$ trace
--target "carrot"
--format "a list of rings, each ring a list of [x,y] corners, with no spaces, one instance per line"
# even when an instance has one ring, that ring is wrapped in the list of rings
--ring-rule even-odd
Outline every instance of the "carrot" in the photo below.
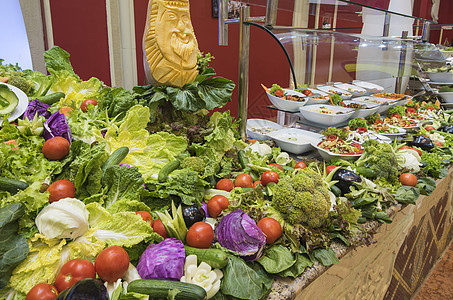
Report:
[[[8,140],[10,141],[5,141],[4,143],[12,146],[12,150],[15,151],[19,149],[19,148],[17,144],[16,140]]]
[[[7,83],[9,79],[9,77],[0,77],[0,82],[5,83]]]

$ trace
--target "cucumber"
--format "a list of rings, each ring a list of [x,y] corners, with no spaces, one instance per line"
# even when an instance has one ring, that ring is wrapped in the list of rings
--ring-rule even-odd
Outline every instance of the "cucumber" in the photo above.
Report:
[[[65,97],[65,93],[61,92],[56,92],[48,95],[36,97],[41,102],[46,104],[51,105],[59,101],[60,99]]]
[[[282,167],[284,171],[289,171],[290,172],[294,171],[294,168],[289,166],[284,165],[280,166]]]
[[[217,268],[221,269],[225,267],[228,261],[228,257],[226,253],[219,249],[201,249],[195,248],[188,246],[184,246],[185,250],[186,256],[191,255],[197,255],[197,264],[204,262],[211,266],[213,268]]]
[[[247,168],[247,164],[249,163],[249,159],[245,156],[245,151],[243,150],[239,150],[238,153],[238,159],[240,164],[242,168],[243,169]]]
[[[127,155],[129,152],[129,148],[125,146],[124,146],[115,150],[108,158],[104,163],[102,167],[103,174],[109,167],[110,167],[114,165],[118,165]]]
[[[164,182],[166,181],[169,174],[180,166],[180,162],[179,160],[175,160],[166,164],[159,172],[158,177],[158,181],[160,182]]]
[[[332,185],[330,188],[330,191],[337,197],[341,196],[341,191],[336,185]]]
[[[363,176],[367,178],[374,178],[375,176],[375,172],[372,170],[368,168],[362,167],[357,167],[356,169],[356,173]]]
[[[180,291],[175,297],[175,299],[198,300],[206,299],[207,297],[206,291],[201,287],[197,285],[177,281],[161,280],[154,280],[138,279],[140,280],[135,280],[129,283],[127,287],[128,292],[138,293],[148,295],[150,296],[150,299],[155,299],[160,298],[167,299],[168,293],[172,290],[176,290]]]
[[[27,183],[13,179],[2,177],[0,177],[0,190],[5,191],[6,191],[12,194],[16,194],[19,190],[23,190],[27,188],[29,186]]]

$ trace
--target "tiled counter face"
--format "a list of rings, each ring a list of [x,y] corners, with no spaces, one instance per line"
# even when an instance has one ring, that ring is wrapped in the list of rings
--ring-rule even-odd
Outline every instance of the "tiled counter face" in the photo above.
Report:
[[[268,299],[339,299],[410,299],[447,246],[453,237],[452,222],[453,201],[452,192],[452,170],[446,178],[437,181],[437,188],[431,196],[421,196],[418,200],[416,205],[408,205],[394,215],[392,224],[381,224],[375,236],[377,243],[367,247],[361,247],[355,250],[346,251],[342,248],[337,250],[337,256],[341,257],[340,262],[326,270],[319,266],[307,271],[300,277],[294,280],[284,279],[277,279]]]

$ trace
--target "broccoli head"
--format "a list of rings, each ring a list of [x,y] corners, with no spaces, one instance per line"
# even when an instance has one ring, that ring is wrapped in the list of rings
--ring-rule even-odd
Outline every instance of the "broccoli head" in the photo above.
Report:
[[[32,91],[34,86],[33,83],[28,80],[24,77],[18,76],[12,75],[14,76],[10,76],[8,80],[8,84],[12,85],[18,88],[23,91],[26,95],[30,95],[30,94]]]
[[[281,213],[286,221],[291,224],[305,224],[312,228],[317,228],[323,226],[328,218],[331,204],[327,187],[325,186],[321,177],[317,172],[309,168],[298,170],[292,175],[281,178],[277,184],[272,189],[272,206]]]
[[[362,155],[356,162],[356,167],[363,167],[368,168],[372,170],[375,178],[385,178],[389,182],[394,182],[398,180],[398,163],[396,155],[393,148],[390,144],[386,143],[381,143],[375,140],[370,139],[364,143],[364,151]]]
[[[194,156],[190,156],[192,157],[187,157],[182,161],[181,166],[183,168],[188,168],[199,173],[203,173],[205,168],[205,164],[204,160],[200,157]]]

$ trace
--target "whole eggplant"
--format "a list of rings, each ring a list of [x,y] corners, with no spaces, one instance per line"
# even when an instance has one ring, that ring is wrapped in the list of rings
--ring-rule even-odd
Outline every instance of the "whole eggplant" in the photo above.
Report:
[[[350,188],[352,185],[353,187],[355,182],[361,182],[362,180],[360,176],[355,173],[351,171],[346,169],[340,168],[334,174],[332,178],[332,180],[339,181],[334,185],[337,186],[341,191],[342,195],[346,194],[350,192]]]
[[[449,125],[444,125],[438,128],[438,129],[436,130],[445,132],[449,133],[453,133],[453,124],[447,124]]]
[[[182,206],[182,212],[185,224],[186,224],[187,228],[190,228],[193,224],[197,222],[204,221],[205,217],[205,213],[203,209],[200,207],[193,205],[187,205],[181,204]]]
[[[71,287],[66,289],[60,293],[56,299],[59,300],[108,300],[108,296],[107,289],[101,281],[97,279],[90,278],[86,278],[81,280],[76,283]]]
[[[425,136],[419,135],[413,135],[412,138],[412,140],[407,141],[407,144],[410,146],[420,147],[422,149],[426,151],[428,151],[434,148],[434,144],[431,139]]]

